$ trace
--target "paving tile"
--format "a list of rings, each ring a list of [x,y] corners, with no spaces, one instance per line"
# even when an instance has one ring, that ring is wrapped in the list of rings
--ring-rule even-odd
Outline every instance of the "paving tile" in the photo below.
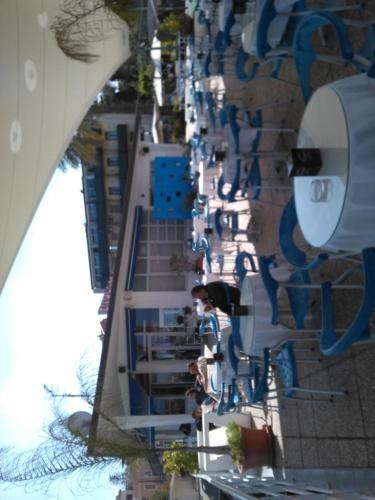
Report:
[[[299,427],[301,437],[316,437],[316,430],[315,415],[313,406],[313,402],[302,401],[297,404],[298,411]]]
[[[328,439],[322,438],[317,440],[317,451],[319,463],[319,467],[340,467],[341,461],[341,455],[339,447],[337,445],[337,440],[333,439]]]
[[[280,424],[282,431],[283,436],[290,437],[300,437],[300,431],[298,415],[297,404],[294,400],[285,400],[280,403],[280,409],[279,414],[280,420]]]
[[[286,438],[283,440],[284,458],[284,466],[292,468],[293,467],[303,467],[302,455],[301,446],[301,440],[294,438]]]
[[[366,440],[362,440],[352,439],[348,440],[344,439],[339,439],[338,444],[340,451],[341,460],[340,467],[369,467],[368,452]]]
[[[367,439],[366,442],[367,449],[368,463],[369,467],[374,468],[375,466],[375,439]]]
[[[319,467],[318,444],[317,439],[310,439],[302,438],[301,441],[302,458],[303,466],[307,468],[310,467]]]

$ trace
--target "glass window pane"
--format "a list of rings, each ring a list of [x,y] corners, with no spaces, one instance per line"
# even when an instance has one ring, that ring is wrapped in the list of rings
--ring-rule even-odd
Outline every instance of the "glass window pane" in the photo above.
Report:
[[[138,259],[136,264],[136,268],[135,271],[136,275],[141,274],[147,274],[147,259]]]
[[[134,281],[134,285],[133,290],[136,291],[146,291],[147,289],[147,277],[145,276],[139,275],[137,276],[136,274]]]
[[[154,256],[160,256],[169,257],[174,254],[183,254],[183,244],[179,243],[153,243],[155,244],[151,244],[151,254]]]
[[[184,240],[185,238],[185,236],[184,227],[177,227],[177,240]]]
[[[181,291],[185,290],[185,277],[177,275],[159,275],[157,276],[150,276],[149,281],[149,291]]]
[[[141,221],[143,225],[147,225],[148,221],[148,211],[143,210],[142,212]]]
[[[158,239],[157,234],[157,227],[155,226],[150,226],[150,240],[156,240]]]
[[[175,227],[168,227],[168,240],[171,241],[175,240],[176,239],[175,234]]]
[[[153,272],[171,272],[171,271],[169,263],[169,259],[152,259],[150,265],[150,271]]]
[[[140,231],[140,237],[139,235],[140,240],[145,240],[149,239],[147,237],[147,226],[141,226]]]
[[[163,314],[163,320],[164,326],[175,326],[178,324],[177,319],[177,315],[178,317],[180,313],[180,309],[174,308],[166,308],[162,310]]]
[[[138,246],[138,255],[141,257],[147,257],[148,252],[147,251],[148,247],[147,243],[139,243]]]

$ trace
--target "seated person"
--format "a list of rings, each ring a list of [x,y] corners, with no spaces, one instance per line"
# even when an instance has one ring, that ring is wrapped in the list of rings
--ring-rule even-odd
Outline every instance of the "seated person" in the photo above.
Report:
[[[188,372],[192,375],[196,375],[196,380],[194,386],[196,389],[206,391],[208,382],[207,363],[205,362],[205,358],[201,356],[198,358],[197,362],[190,362],[188,365]]]
[[[196,426],[198,431],[202,431],[202,411],[201,407],[197,407],[192,413],[192,416],[195,421]],[[209,425],[209,430],[213,430],[213,429],[217,428],[214,424],[210,422]]]
[[[204,305],[204,310],[207,312],[217,307],[228,316],[248,314],[248,307],[240,305],[240,292],[238,288],[229,285],[220,280],[208,283],[207,285],[198,285],[192,288],[191,293],[193,298],[201,300]]]
[[[196,402],[197,405],[200,406],[204,405],[206,407],[210,406],[212,403],[216,403],[216,400],[208,394],[205,390],[200,388],[198,389],[194,387],[192,387],[185,392],[185,396],[189,399]],[[203,412],[203,407],[202,410]]]

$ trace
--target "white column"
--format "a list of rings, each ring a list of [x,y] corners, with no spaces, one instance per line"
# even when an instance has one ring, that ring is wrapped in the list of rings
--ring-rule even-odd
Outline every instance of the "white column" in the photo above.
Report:
[[[139,428],[150,427],[160,427],[174,425],[180,425],[184,423],[190,423],[195,422],[190,414],[171,414],[169,415],[144,415],[128,416],[116,417],[115,420],[116,424],[123,430]]]

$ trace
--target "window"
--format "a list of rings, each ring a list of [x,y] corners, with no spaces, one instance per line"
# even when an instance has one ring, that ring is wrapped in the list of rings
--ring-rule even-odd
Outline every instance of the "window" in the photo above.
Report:
[[[116,195],[120,196],[121,194],[121,187],[119,186],[110,186],[109,185],[108,190],[109,195]]]
[[[169,274],[171,275],[164,275],[150,276],[149,281],[149,291],[181,291],[185,290],[185,276],[181,275]]]
[[[153,484],[145,484],[145,489],[152,490],[150,489],[155,489],[155,485]]]
[[[121,205],[119,204],[110,204],[109,209],[111,213],[121,213]]]
[[[117,157],[107,157],[107,165],[109,166],[113,166],[118,167],[119,165],[119,157],[115,156]]]
[[[153,219],[151,212],[143,210],[142,215],[138,247],[138,258],[135,271],[134,291],[183,291],[186,287],[186,278],[184,274],[178,275],[170,269],[170,259],[173,254],[183,255],[185,246],[185,225],[179,221],[169,221]]]
[[[93,203],[88,203],[87,205],[88,217],[91,222],[97,220],[97,208],[95,204]]]
[[[117,131],[106,131],[105,134],[105,139],[108,141],[117,141],[118,139],[118,135]]]
[[[151,254],[154,256],[160,256],[169,257],[174,254],[183,254],[184,245],[179,243],[154,243],[156,244],[151,244]]]

